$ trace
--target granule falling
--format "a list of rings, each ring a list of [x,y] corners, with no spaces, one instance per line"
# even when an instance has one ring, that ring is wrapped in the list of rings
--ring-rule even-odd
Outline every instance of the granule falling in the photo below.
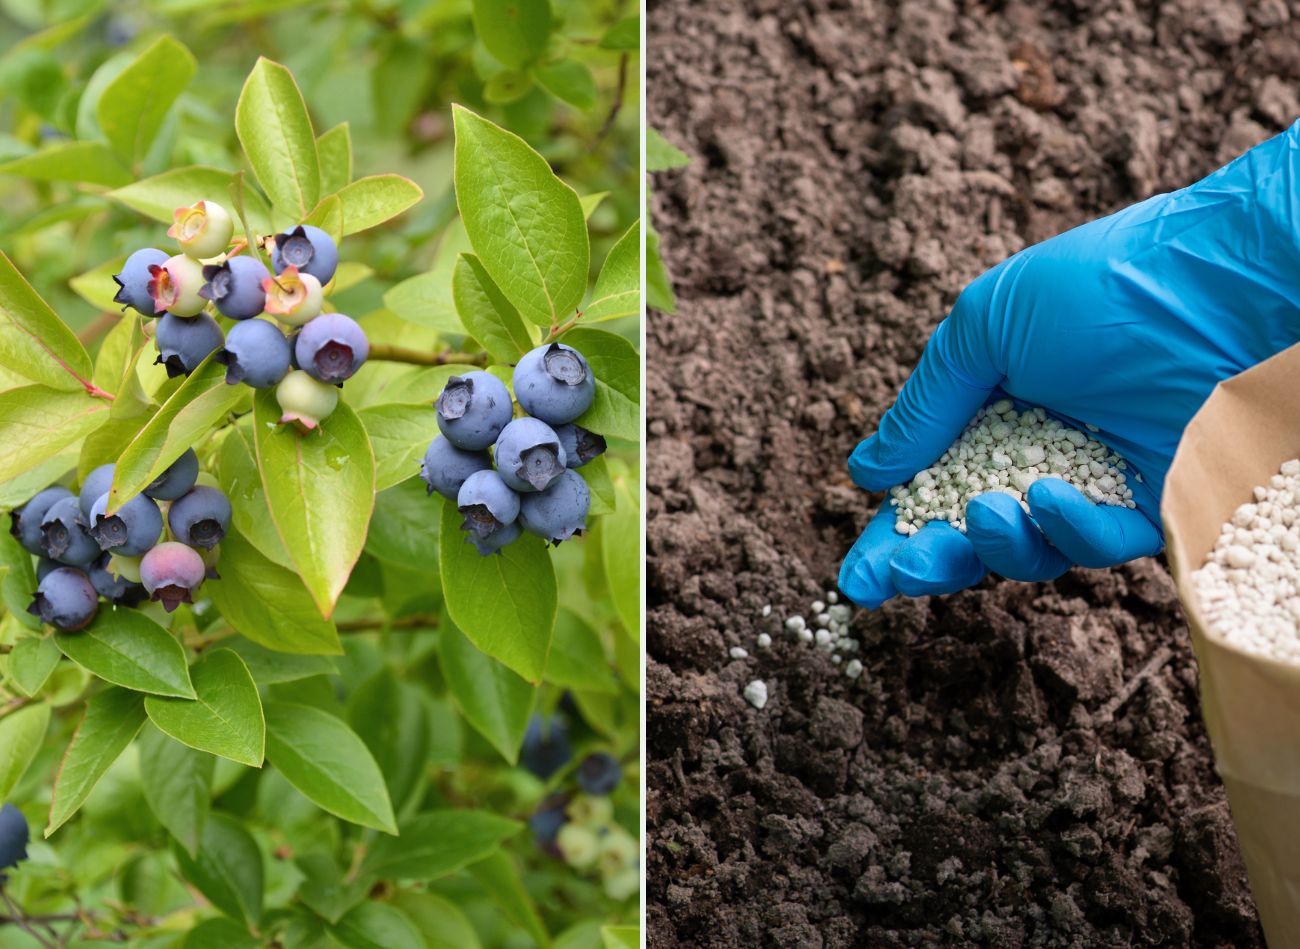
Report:
[[[918,473],[907,485],[892,487],[890,503],[896,508],[896,532],[912,535],[929,521],[944,520],[966,532],[966,504],[979,494],[996,491],[1010,495],[1028,512],[1025,497],[1030,485],[1041,477],[1057,477],[1075,486],[1096,503],[1134,508],[1133,491],[1126,485],[1125,462],[1101,443],[1049,416],[1040,407],[1018,412],[1010,399],[1003,399],[981,409],[958,438],[934,465]]]
[[[1286,461],[1266,485],[1254,488],[1254,500],[1239,506],[1221,532],[1204,565],[1192,574],[1192,582],[1209,630],[1244,651],[1300,665],[1300,458]]]

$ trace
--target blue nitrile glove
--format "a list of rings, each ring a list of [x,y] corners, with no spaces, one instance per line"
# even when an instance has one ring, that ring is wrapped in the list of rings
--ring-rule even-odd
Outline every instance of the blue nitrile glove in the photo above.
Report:
[[[1187,189],[1155,197],[1019,252],[970,283],[928,343],[921,360],[875,434],[858,445],[848,462],[856,484],[874,492],[902,484],[936,461],[986,401],[1007,395],[1045,410],[1076,428],[1096,425],[1094,436],[1127,460],[1136,509],[1096,505],[1062,479],[1042,478],[1027,491],[1028,514],[1007,494],[986,493],[967,505],[967,535],[945,522],[931,522],[909,538],[893,531],[894,511],[887,499],[842,564],[838,586],[856,604],[873,608],[897,593],[915,596],[953,592],[978,582],[988,570],[1017,580],[1046,580],[1073,566],[1106,567],[1162,550],[1158,505],[1164,480],[1183,429],[1217,384],[1300,341],[1300,122]]]

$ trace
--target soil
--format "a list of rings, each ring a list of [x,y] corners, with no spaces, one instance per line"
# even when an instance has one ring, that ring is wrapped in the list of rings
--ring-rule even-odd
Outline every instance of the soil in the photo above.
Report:
[[[964,283],[1015,250],[1153,193],[1186,185],[1300,116],[1300,3],[1280,0],[1055,0],[1033,4],[939,0],[649,0],[649,121],[693,158],[689,168],[655,175],[654,217],[679,294],[679,314],[649,319],[648,571],[649,939],[651,947],[1130,946],[1262,946],[1261,934],[1199,712],[1195,662],[1166,565],[1154,559],[1034,585],[991,580],[955,597],[894,601],[853,618],[867,672],[856,682],[779,627],[833,584],[839,561],[879,502],[850,484],[843,463],[856,442],[871,431]],[[740,697],[752,678],[765,679],[772,697],[761,712]],[[762,631],[774,636],[771,650],[754,649]]]

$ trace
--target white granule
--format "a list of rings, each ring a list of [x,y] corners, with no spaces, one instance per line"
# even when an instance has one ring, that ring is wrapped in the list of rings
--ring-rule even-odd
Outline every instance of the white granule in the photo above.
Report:
[[[861,675],[863,668],[861,661],[855,658],[849,661],[845,667],[844,673],[848,678],[855,679]]]
[[[770,647],[772,641],[771,636],[767,633],[760,633],[757,637],[756,642],[758,649],[766,649]]]
[[[1267,485],[1254,488],[1253,501],[1240,505],[1223,528],[1204,565],[1193,573],[1192,582],[1209,628],[1227,642],[1249,652],[1300,665],[1300,458],[1285,462]]]
[[[1068,481],[1096,503],[1134,508],[1133,491],[1126,485],[1125,462],[1101,443],[1049,416],[1039,407],[1018,413],[1010,399],[1002,399],[980,410],[960,436],[934,465],[918,473],[907,485],[892,487],[890,502],[896,509],[896,531],[906,535],[914,534],[928,521],[943,520],[966,532],[966,503],[979,494],[996,491],[1010,495],[1028,512],[1025,496],[1031,484],[1040,478],[1053,477]]]
[[[738,660],[747,658],[749,654],[747,650],[742,647],[737,646],[730,648],[729,652],[730,658]]]
[[[763,709],[768,700],[768,690],[766,684],[761,680],[753,680],[747,685],[743,691],[743,697],[754,707],[759,710]]]

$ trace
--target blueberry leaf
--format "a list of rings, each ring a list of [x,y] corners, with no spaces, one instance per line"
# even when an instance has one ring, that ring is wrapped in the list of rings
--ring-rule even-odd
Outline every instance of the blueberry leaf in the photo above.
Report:
[[[443,506],[427,495],[425,483],[418,479],[413,479],[379,493],[366,545],[367,553],[385,562],[436,572],[436,562],[438,554],[438,533],[436,523]]]
[[[26,280],[6,255],[0,252],[0,365],[29,380],[60,390],[83,391],[81,380],[89,379],[92,369],[90,358],[76,336]],[[9,445],[21,443],[6,441]]]
[[[262,706],[256,685],[243,661],[231,650],[217,649],[203,655],[192,667],[191,674],[197,698],[191,700],[148,697],[145,704],[148,716],[160,730],[185,745],[253,767],[260,767],[264,758],[265,733]]]
[[[636,14],[630,14],[617,22],[607,31],[598,44],[600,49],[616,50],[630,52],[640,50],[640,17]]]
[[[188,166],[170,170],[111,191],[106,196],[156,221],[171,225],[175,208],[192,205],[199,196],[206,196],[224,205],[234,177],[230,172],[207,166]],[[250,216],[250,227],[259,234],[271,231],[270,211],[263,197],[251,188],[245,194],[245,213]]]
[[[51,636],[21,638],[15,643],[9,656],[8,669],[8,680],[21,692],[29,697],[37,695],[45,685],[62,657]]]
[[[596,381],[596,395],[592,407],[576,421],[580,426],[603,435],[638,440],[640,436],[640,357],[633,345],[621,336],[603,330],[578,327],[565,334],[562,341],[585,355]]]
[[[237,819],[221,813],[213,813],[205,823],[197,857],[192,857],[182,848],[177,848],[176,855],[181,874],[217,908],[228,916],[247,925],[255,925],[262,914],[264,882],[263,857],[254,838]]]
[[[636,949],[640,944],[640,928],[636,926],[628,926],[601,926],[601,933],[603,949]]]
[[[7,530],[0,534],[0,570],[5,571],[0,578],[0,600],[10,616],[29,629],[41,630],[40,620],[26,612],[37,584],[31,556]],[[21,503],[48,485],[48,481],[27,494]],[[14,652],[25,640],[20,640],[14,647]],[[10,663],[12,675],[13,658],[11,653]]]
[[[350,235],[379,225],[397,216],[418,202],[423,196],[422,188],[409,179],[397,174],[386,174],[365,177],[349,184],[339,190],[337,196],[342,205],[343,235]]]
[[[101,609],[89,627],[79,632],[54,634],[55,643],[65,656],[106,681],[139,692],[190,699],[195,697],[183,648],[177,639],[143,613],[126,609]]]
[[[163,35],[147,48],[108,84],[97,103],[96,116],[100,129],[118,154],[130,165],[145,155],[161,127],[168,110],[191,81],[197,69],[195,58],[186,47],[171,37]],[[193,203],[192,198],[180,205]]]
[[[550,94],[580,110],[590,110],[597,102],[597,89],[594,77],[589,67],[575,60],[569,59],[535,68],[534,75],[538,83]]]
[[[0,482],[6,482],[36,468],[47,460],[58,456],[108,420],[110,403],[79,392],[58,391],[40,384],[13,389],[0,393],[0,445],[23,447],[21,451],[12,450],[0,452]]]
[[[406,321],[447,334],[464,335],[466,331],[457,312],[452,291],[453,272],[460,252],[469,249],[469,239],[458,219],[449,225],[440,243],[430,270],[397,284],[384,294],[384,306]]]
[[[583,321],[588,324],[638,314],[640,310],[640,226],[638,221],[628,228],[609,252],[598,276],[591,300],[583,310]]]
[[[452,279],[452,294],[457,310],[466,329],[497,362],[513,363],[535,346],[534,340],[518,311],[502,293],[477,257],[471,254],[461,254],[456,262]]]
[[[50,706],[42,701],[22,707],[0,718],[0,800],[7,800],[11,792],[25,774],[41,747],[50,721]]]
[[[380,493],[419,474],[421,460],[431,440],[439,434],[435,409],[431,403],[416,404],[386,404],[367,406],[357,413],[370,438],[376,459],[376,488]]]
[[[211,806],[214,759],[211,755],[197,751],[171,738],[156,728],[143,730],[139,739],[141,787],[150,809],[162,824],[191,856],[196,856]]]
[[[400,836],[378,839],[362,864],[362,872],[381,879],[431,881],[445,876],[487,857],[498,849],[502,842],[519,832],[522,824],[484,811],[447,809],[429,811],[402,822]]]
[[[515,764],[535,699],[536,689],[513,671],[476,648],[453,623],[447,622],[440,628],[439,653],[442,669],[452,695],[465,718],[511,765]]]
[[[92,697],[87,704],[84,715],[65,753],[55,780],[48,821],[44,834],[47,838],[73,816],[108,769],[131,742],[145,722],[144,700],[142,694],[111,686]]]
[[[315,136],[305,103],[291,72],[284,66],[262,57],[258,60],[243,86],[236,108],[235,126],[238,137],[255,175],[276,209],[285,215],[301,220],[317,205],[320,195],[320,169]]]
[[[616,501],[615,513],[602,519],[600,526],[601,553],[610,597],[623,626],[633,641],[639,641],[641,616],[640,597],[640,573],[642,561],[639,544],[639,526],[641,521],[638,484],[633,474],[620,464],[612,472]]]
[[[551,942],[538,911],[536,903],[521,877],[520,868],[508,850],[497,848],[487,857],[467,867],[469,873],[492,897],[497,907],[507,919],[526,930],[538,945],[545,945]]]
[[[425,938],[428,949],[482,949],[482,944],[473,925],[465,914],[455,902],[435,893],[403,890],[395,892],[390,902],[405,913],[415,924]]]
[[[548,0],[473,0],[473,20],[476,33],[492,56],[508,68],[517,70],[536,58],[544,51],[552,28],[552,17]]]
[[[335,942],[350,949],[427,949],[427,944],[420,932],[405,913],[391,905],[372,901],[366,901],[358,904],[329,928]]]
[[[353,171],[353,154],[349,122],[343,122],[322,133],[317,139],[317,150],[319,158],[321,180],[320,191],[322,195],[333,194],[341,190],[351,182]]]
[[[250,428],[251,417],[234,426],[222,442],[217,458],[217,475],[220,485],[232,503],[232,522],[235,528],[263,557],[284,568],[292,570],[293,564],[271,519],[256,464]],[[296,584],[301,594],[307,595],[300,581]]]
[[[38,181],[63,181],[99,185],[109,188],[122,187],[132,181],[132,175],[123,165],[111,147],[104,142],[64,142],[1,164],[0,174],[18,176]]]
[[[546,681],[565,688],[617,695],[617,683],[610,674],[610,665],[599,635],[587,621],[568,608],[560,607],[557,617],[555,641],[546,673]]]
[[[302,223],[317,226],[326,232],[337,244],[343,238],[345,223],[342,203],[338,195],[328,195],[303,219]]]
[[[391,667],[385,666],[356,688],[349,697],[347,707],[348,721],[374,757],[385,779],[390,799],[399,811],[418,787],[424,775],[429,745],[429,722],[420,691],[410,683],[399,680]]]

